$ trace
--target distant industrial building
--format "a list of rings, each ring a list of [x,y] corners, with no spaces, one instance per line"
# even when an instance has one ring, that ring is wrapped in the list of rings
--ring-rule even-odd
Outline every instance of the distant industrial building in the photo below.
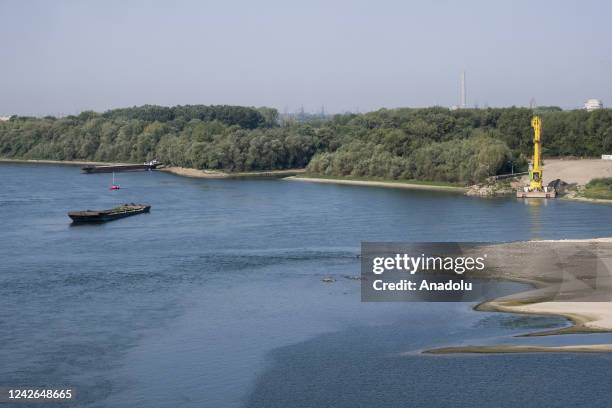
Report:
[[[584,104],[584,109],[590,112],[596,110],[601,109],[603,108],[603,104],[601,100],[597,99],[588,99]]]
[[[0,121],[6,121],[11,120],[9,119],[13,116],[11,115],[7,116],[0,116]]]

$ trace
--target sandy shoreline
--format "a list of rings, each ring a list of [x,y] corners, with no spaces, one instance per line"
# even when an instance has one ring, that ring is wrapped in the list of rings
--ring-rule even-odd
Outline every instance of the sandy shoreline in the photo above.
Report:
[[[533,289],[483,302],[475,307],[476,311],[499,312],[526,314],[563,316],[573,323],[570,327],[524,334],[516,337],[546,336],[566,334],[589,333],[612,333],[612,252],[612,238],[597,238],[574,240],[547,240],[509,243],[482,246],[479,250],[488,255],[491,261],[497,259],[497,265],[501,266],[482,278],[499,279],[529,283],[533,285]],[[470,353],[513,353],[536,352],[612,352],[612,344],[595,344],[589,345],[540,346],[522,345],[475,345],[440,348],[424,351],[433,354]],[[583,250],[591,250],[599,256],[596,261],[574,262]],[[548,261],[550,265],[564,265],[553,272],[554,268],[546,269],[542,261]],[[549,256],[556,253],[558,257]],[[569,259],[570,265],[565,264]]]
[[[579,345],[557,346],[535,346],[505,345],[479,346],[468,346],[448,347],[424,351],[424,354],[456,354],[460,353],[481,354],[506,353],[558,353],[562,352],[569,353],[593,353],[612,352],[612,344],[594,344],[590,345]]]
[[[448,186],[444,186],[429,184],[417,184],[400,182],[388,181],[348,180],[350,179],[334,179],[320,178],[304,176],[298,177],[288,177],[284,180],[331,184],[352,185],[361,186],[394,188],[418,190],[441,191],[464,193],[468,189],[463,187]]]
[[[482,303],[477,306],[477,310],[493,310],[516,313],[564,316],[573,322],[574,326],[542,333],[537,335],[583,332],[612,332],[612,301],[592,301],[584,296],[581,285],[585,282],[592,284],[592,280],[597,280],[597,286],[608,299],[612,299],[612,288],[607,281],[612,278],[610,269],[612,238],[606,238],[531,241],[524,243],[499,244],[484,250],[491,252],[491,248],[498,247],[507,259],[506,270],[498,271],[498,276],[504,279],[530,281],[536,289]],[[599,264],[580,264],[583,282],[577,279],[570,281],[565,277],[548,274],[541,269],[537,270],[529,260],[529,256],[536,256],[540,247],[542,253],[548,249],[556,249],[562,252],[577,248],[584,249],[596,244],[601,244],[602,251],[605,255],[598,260]],[[558,298],[558,285],[563,285],[566,294],[564,299]],[[553,258],[550,263],[561,262],[559,258]],[[588,267],[600,269],[596,271],[587,271]],[[523,259],[519,261],[515,260],[517,255]]]
[[[565,197],[561,196],[563,197],[559,197],[559,199],[571,201],[576,201],[592,203],[607,204],[612,204],[612,200],[610,199],[600,199],[581,197],[575,197],[577,196],[569,197]]]
[[[255,177],[262,177],[281,178],[293,176],[303,173],[306,169],[298,169],[276,170],[262,171],[240,172],[231,173],[214,170],[203,170],[173,166],[160,168],[159,171],[160,171],[182,176],[196,178],[219,179],[244,178]]]

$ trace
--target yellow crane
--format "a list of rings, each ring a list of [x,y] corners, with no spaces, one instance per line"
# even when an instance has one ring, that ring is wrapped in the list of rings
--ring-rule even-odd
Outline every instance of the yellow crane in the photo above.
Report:
[[[534,116],[531,121],[531,125],[534,130],[534,137],[533,142],[534,146],[533,151],[533,159],[529,171],[530,181],[529,186],[525,186],[522,190],[517,191],[517,197],[522,198],[552,198],[556,197],[556,191],[551,186],[551,188],[543,186],[543,172],[541,160],[541,128],[542,124],[540,116]]]
[[[542,181],[541,156],[541,120],[539,116],[534,116],[531,121],[531,125],[534,130],[534,137],[533,141],[534,145],[532,166],[529,172],[530,178],[530,184],[529,188],[533,191],[542,191],[543,189]]]

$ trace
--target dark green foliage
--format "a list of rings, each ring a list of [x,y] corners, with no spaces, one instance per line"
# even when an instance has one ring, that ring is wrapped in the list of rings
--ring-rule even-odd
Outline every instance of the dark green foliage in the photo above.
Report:
[[[484,135],[477,135],[469,138],[430,143],[414,150],[408,154],[396,155],[386,149],[384,145],[376,145],[372,143],[354,142],[343,146],[335,152],[319,154],[312,159],[308,167],[309,171],[316,174],[331,176],[376,177],[388,179],[409,179],[452,182],[453,183],[474,183],[496,173],[510,158],[511,152],[503,142]]]
[[[232,171],[282,169],[307,166],[311,172],[331,176],[375,177],[391,179],[413,179],[468,183],[482,180],[486,176],[509,172],[513,163],[515,171],[524,170],[532,152],[531,110],[523,108],[449,110],[441,107],[421,109],[384,109],[364,114],[346,114],[323,120],[279,122],[277,110],[268,108],[191,105],[168,107],[147,105],[138,107],[111,110],[101,114],[87,110],[78,115],[57,119],[52,117],[38,118],[13,116],[9,121],[0,122],[0,157],[63,160],[88,160],[118,162],[141,162],[155,158],[172,165],[205,169],[221,169]],[[543,151],[546,156],[597,156],[603,153],[612,153],[612,111],[561,111],[555,108],[542,108],[539,112],[543,122]]]
[[[147,122],[167,122],[174,121],[187,122],[196,119],[207,122],[215,120],[227,125],[237,125],[243,128],[252,129],[266,125],[270,126],[274,125],[278,115],[275,109],[263,108],[257,109],[248,107],[221,105],[214,106],[198,105],[190,105],[167,107],[152,105],[145,105],[140,107],[116,109],[108,111],[103,114],[104,118],[114,119],[129,120],[136,119]]]

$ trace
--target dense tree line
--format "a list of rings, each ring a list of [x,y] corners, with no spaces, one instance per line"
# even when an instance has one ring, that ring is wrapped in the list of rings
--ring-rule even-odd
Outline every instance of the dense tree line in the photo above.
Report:
[[[153,105],[144,105],[145,106],[110,110],[101,115],[105,118],[117,120],[131,120],[136,119],[147,122],[170,122],[174,121],[186,123],[193,119],[197,119],[205,122],[218,121],[227,125],[237,125],[246,129],[253,129],[266,126],[269,127],[275,125],[278,114],[275,109],[265,108],[255,109],[247,107],[222,105],[215,106],[197,105],[189,105],[168,107]],[[93,112],[84,112],[80,116],[87,115],[85,118],[91,115],[97,115]]]
[[[355,141],[341,147],[336,152],[318,154],[309,162],[309,170],[314,174],[338,176],[369,177],[388,179],[411,179],[462,183],[477,182],[501,169],[511,158],[510,150],[502,141],[493,139],[487,136],[477,136],[464,139],[455,139],[442,142],[435,142],[417,148],[408,154],[399,156],[385,149],[384,145]]]
[[[516,170],[525,168],[532,149],[531,109],[520,108],[450,110],[443,108],[381,110],[364,114],[345,114],[303,122],[289,121],[279,122],[277,110],[267,108],[191,105],[170,107],[146,106],[111,110],[101,114],[89,111],[59,119],[53,118],[12,117],[8,122],[0,122],[0,157],[63,160],[88,160],[116,162],[141,162],[154,158],[173,165],[205,169],[222,169],[230,171],[281,169],[308,166],[310,172],[322,175],[432,180],[466,183],[478,181],[487,176],[508,171],[512,165]],[[543,151],[545,156],[597,156],[603,153],[612,153],[612,110],[586,111],[562,111],[552,106],[538,110],[543,120]]]

